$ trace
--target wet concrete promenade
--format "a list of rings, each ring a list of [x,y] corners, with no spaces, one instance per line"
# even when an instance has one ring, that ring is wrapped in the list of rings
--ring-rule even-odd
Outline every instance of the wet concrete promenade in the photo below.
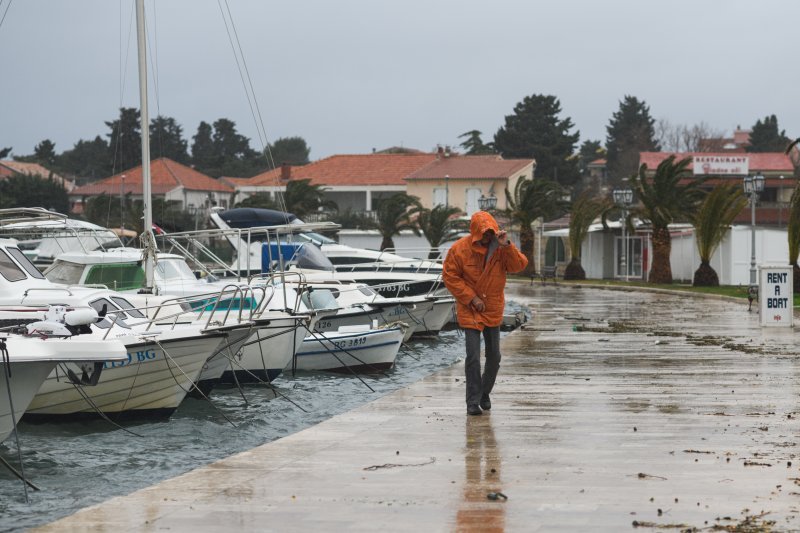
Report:
[[[463,366],[459,364],[408,387],[298,433],[125,496],[88,508],[41,529],[45,531],[87,530],[96,531],[346,531],[598,531],[653,530],[657,527],[740,530],[800,530],[800,461],[798,443],[800,408],[800,364],[793,331],[761,330],[756,313],[747,314],[746,303],[651,293],[513,284],[507,296],[530,306],[535,316],[526,328],[503,339],[503,360],[490,412],[478,417],[465,416]],[[503,492],[509,499],[490,500],[486,494]]]

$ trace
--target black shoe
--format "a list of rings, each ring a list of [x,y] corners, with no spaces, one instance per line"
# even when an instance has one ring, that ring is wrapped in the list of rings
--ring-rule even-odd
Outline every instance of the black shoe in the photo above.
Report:
[[[467,414],[470,415],[480,415],[483,413],[482,412],[481,408],[477,405],[469,405],[467,408]]]
[[[481,409],[486,411],[491,410],[491,402],[489,396],[484,396],[480,402],[480,407]]]

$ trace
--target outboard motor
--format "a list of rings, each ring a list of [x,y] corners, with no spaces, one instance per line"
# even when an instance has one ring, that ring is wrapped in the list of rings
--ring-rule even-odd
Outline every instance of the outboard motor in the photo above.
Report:
[[[50,307],[44,316],[43,320],[26,324],[26,331],[28,335],[35,335],[47,337],[66,337],[91,332],[88,329],[89,325],[97,321],[99,317],[97,312],[92,308],[84,308],[68,311],[65,306],[56,305]]]
[[[83,308],[67,311],[66,306],[55,305],[49,307],[43,320],[26,324],[26,331],[28,335],[46,337],[68,337],[91,332],[90,325],[100,319],[98,313],[92,308]],[[92,363],[82,363],[78,364],[80,376],[72,369],[67,367],[65,369],[68,378],[73,384],[94,386],[98,382],[103,366],[102,361]]]

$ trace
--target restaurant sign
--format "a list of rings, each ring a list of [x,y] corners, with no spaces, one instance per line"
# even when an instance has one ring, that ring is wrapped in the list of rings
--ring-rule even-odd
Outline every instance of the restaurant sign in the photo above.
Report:
[[[747,175],[749,171],[749,157],[740,155],[698,155],[693,157],[693,175]]]

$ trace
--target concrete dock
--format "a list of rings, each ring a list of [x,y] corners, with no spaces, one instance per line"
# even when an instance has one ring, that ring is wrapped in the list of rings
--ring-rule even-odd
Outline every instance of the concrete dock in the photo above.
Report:
[[[800,462],[798,446],[800,407],[800,368],[793,330],[762,330],[744,302],[640,292],[618,292],[567,286],[511,284],[507,297],[530,306],[535,318],[523,329],[503,338],[500,374],[492,398],[494,410],[472,418],[465,415],[463,365],[459,364],[373,402],[292,435],[130,494],[83,510],[39,529],[43,531],[310,531],[605,531],[673,529],[800,530]]]

